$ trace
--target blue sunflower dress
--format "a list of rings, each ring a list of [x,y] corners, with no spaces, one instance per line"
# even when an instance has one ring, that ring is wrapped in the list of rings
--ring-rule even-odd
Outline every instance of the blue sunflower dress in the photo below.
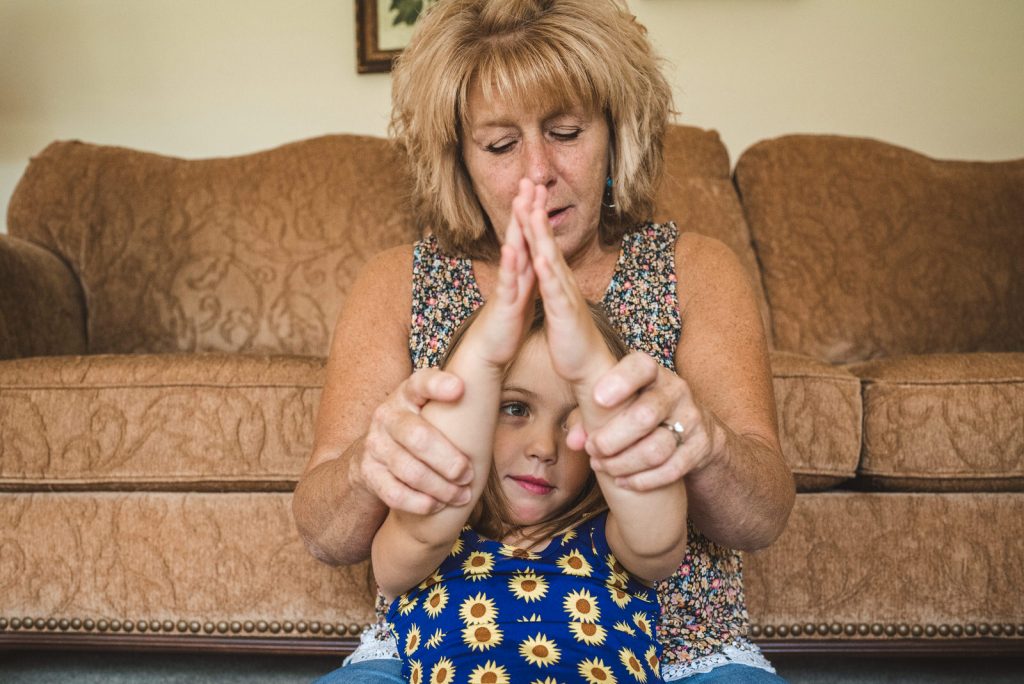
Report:
[[[391,603],[387,615],[403,664],[403,674],[411,684],[573,684],[613,684],[662,682],[659,672],[660,647],[654,634],[659,615],[656,592],[633,577],[618,563],[608,546],[605,535],[606,512],[555,538],[542,551],[528,551],[485,538],[466,526],[448,556],[430,577]]]

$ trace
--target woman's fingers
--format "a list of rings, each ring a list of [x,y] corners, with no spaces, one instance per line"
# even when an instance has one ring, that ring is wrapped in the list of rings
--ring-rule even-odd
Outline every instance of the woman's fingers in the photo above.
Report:
[[[683,381],[670,371],[662,368],[649,356],[641,352],[633,352],[622,359],[598,380],[594,388],[594,399],[601,406],[614,411],[610,419],[590,435],[587,445],[587,452],[598,457],[607,457],[619,454],[651,433],[671,416],[673,420],[681,420],[681,406],[684,396],[688,396],[688,389]]]
[[[420,416],[421,409],[429,401],[453,402],[462,396],[463,384],[456,376],[437,369],[425,369],[414,373],[382,404],[374,412],[370,427],[364,440],[364,454],[360,468],[362,476],[372,491],[390,507],[421,513],[436,510],[438,504],[459,504],[467,502],[469,495],[468,484],[472,481],[473,473],[469,459],[450,443],[446,437]]]

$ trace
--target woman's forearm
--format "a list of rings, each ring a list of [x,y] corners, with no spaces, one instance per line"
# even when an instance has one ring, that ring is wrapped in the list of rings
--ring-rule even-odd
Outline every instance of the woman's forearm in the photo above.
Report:
[[[689,514],[696,527],[711,540],[726,547],[742,550],[753,550],[765,547],[775,540],[784,528],[795,498],[795,486],[791,472],[777,449],[758,436],[737,434],[711,415],[707,419],[711,427],[714,454],[701,469],[690,473],[685,477]]]
[[[350,473],[356,452],[362,449],[363,440],[359,439],[349,447],[342,456],[324,462],[304,475],[295,490],[292,503],[293,513],[299,533],[310,553],[323,562],[333,565],[348,565],[367,560],[373,536],[387,515],[387,509],[377,496],[359,483]]]

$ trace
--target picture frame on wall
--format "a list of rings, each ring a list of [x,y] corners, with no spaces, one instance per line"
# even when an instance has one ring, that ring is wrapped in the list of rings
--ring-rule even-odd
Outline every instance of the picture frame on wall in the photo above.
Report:
[[[437,0],[355,0],[356,14],[357,73],[377,73],[390,71],[394,58],[398,56],[410,40],[417,20],[422,11]]]

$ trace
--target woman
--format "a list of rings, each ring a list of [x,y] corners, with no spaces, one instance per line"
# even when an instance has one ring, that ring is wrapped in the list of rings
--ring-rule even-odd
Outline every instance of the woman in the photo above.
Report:
[[[738,550],[765,547],[781,532],[793,503],[795,486],[780,452],[765,338],[753,293],[736,256],[716,240],[648,223],[661,169],[661,144],[671,110],[671,96],[642,28],[617,0],[442,0],[428,10],[393,73],[393,132],[410,156],[418,214],[432,235],[413,246],[388,250],[369,262],[353,289],[335,330],[311,459],[294,495],[296,523],[312,553],[326,562],[345,565],[366,559],[373,535],[390,508],[422,513],[469,501],[469,460],[418,414],[427,401],[454,401],[463,391],[458,379],[435,369],[454,328],[494,291],[499,246],[522,178],[547,189],[548,214],[555,241],[586,299],[602,302],[632,350],[594,386],[595,401],[615,412],[615,417],[589,436],[574,425],[567,439],[586,447],[594,468],[616,477],[621,485],[643,491],[683,479],[687,488],[690,525],[688,556],[678,572],[658,587],[664,611],[657,633],[665,651],[661,671],[667,682],[692,675],[724,681],[773,681],[770,666],[749,641]],[[385,626],[370,629],[349,665],[330,676],[332,681],[398,681],[399,661]]]

